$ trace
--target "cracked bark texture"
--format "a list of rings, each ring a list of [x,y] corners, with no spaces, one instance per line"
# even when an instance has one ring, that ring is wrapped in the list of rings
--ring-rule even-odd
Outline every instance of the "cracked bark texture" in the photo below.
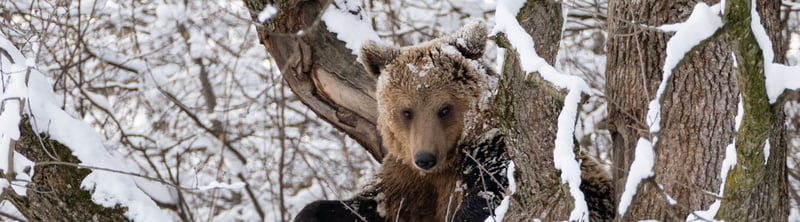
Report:
[[[786,124],[784,106],[784,102],[781,98],[777,103],[770,105],[771,111],[775,118],[771,124],[769,139],[771,143],[770,156],[779,158],[770,158],[765,167],[765,172],[763,180],[754,190],[750,200],[754,206],[748,213],[748,218],[731,218],[730,221],[743,220],[781,221],[786,219],[789,215],[788,178],[788,172],[786,160],[788,145],[787,147]],[[785,56],[788,45],[788,37],[782,35],[785,23],[782,23],[780,17],[781,12],[780,7],[781,3],[778,1],[762,0],[757,0],[757,9],[760,15],[762,24],[771,40],[775,56],[772,62],[776,63],[785,64],[786,60]]]
[[[683,220],[692,211],[707,208],[716,199],[706,193],[718,193],[721,180],[719,172],[726,148],[734,136],[734,117],[736,113],[739,91],[729,52],[730,48],[724,38],[713,37],[702,45],[689,52],[674,70],[663,97],[661,115],[661,129],[655,151],[654,178],[641,182],[631,205],[621,220],[632,221],[651,219],[664,221]],[[618,197],[623,193],[630,165],[633,161],[637,140],[641,137],[649,138],[645,117],[649,101],[655,98],[655,92],[662,78],[666,44],[672,34],[646,29],[630,21],[637,21],[652,27],[684,21],[692,11],[695,1],[609,1],[609,31],[606,93],[609,105],[609,121],[613,144],[613,171]],[[677,201],[677,205],[669,205],[665,193]]]
[[[659,140],[655,147],[655,177],[640,183],[632,204],[621,221],[634,221],[652,219],[666,221],[682,220],[693,211],[707,209],[717,198],[707,193],[718,193],[721,180],[719,173],[726,147],[735,138],[734,119],[739,99],[740,85],[731,55],[735,49],[725,34],[718,34],[703,42],[689,52],[673,71],[673,75],[663,96]],[[606,93],[609,105],[609,122],[613,145],[613,172],[618,195],[622,193],[633,158],[638,138],[649,136],[645,118],[648,102],[655,98],[655,91],[661,81],[666,45],[671,34],[644,28],[640,24],[652,27],[685,21],[697,1],[670,1],[645,0],[641,1],[609,1],[609,31]],[[763,183],[761,188],[774,193],[755,196],[770,198],[785,191],[775,190],[786,184],[776,180],[773,184]],[[779,24],[776,11],[768,11],[762,19],[768,24]],[[780,37],[780,27],[767,26],[773,40]],[[776,204],[772,203],[754,203],[749,206],[755,208]],[[677,201],[677,205],[669,205],[665,194]],[[785,159],[783,164],[774,166],[778,172],[785,167]],[[785,153],[775,150],[775,155],[783,157]],[[777,146],[784,146],[781,139],[777,138]],[[704,1],[711,6],[719,1]],[[761,5],[766,5],[767,1],[759,1]]]
[[[518,54],[515,49],[508,45],[501,35],[498,39],[498,44],[506,48],[501,80],[496,103],[508,145],[507,150],[515,165],[516,171],[517,191],[512,197],[505,221],[529,221],[537,218],[545,221],[564,220],[568,218],[574,204],[567,184],[562,184],[559,172],[554,168],[553,151],[557,129],[557,120],[563,106],[564,92],[558,90],[537,73],[526,75],[521,68]],[[545,0],[533,0],[526,3],[517,15],[520,25],[532,36],[538,54],[550,64],[554,64],[560,40],[562,19],[560,2]]]

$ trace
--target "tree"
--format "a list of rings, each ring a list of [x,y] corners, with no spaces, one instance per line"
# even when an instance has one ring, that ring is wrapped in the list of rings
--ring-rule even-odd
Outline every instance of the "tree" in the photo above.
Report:
[[[553,152],[558,126],[558,118],[564,106],[565,93],[537,74],[528,76],[522,68],[519,56],[510,42],[498,44],[506,49],[504,64],[501,70],[501,86],[498,94],[497,105],[500,109],[504,132],[508,136],[509,147],[508,151],[520,176],[516,176],[517,190],[512,200],[506,220],[511,221],[523,221],[539,218],[546,220],[562,220],[568,218],[574,206],[567,186],[563,185],[557,170],[554,165]],[[560,3],[552,1],[528,1],[516,16],[535,43],[536,50],[548,63],[554,64],[561,36],[562,13]],[[531,208],[530,206],[549,206]],[[500,41],[508,40],[501,37]]]
[[[132,211],[119,204],[109,204],[89,198],[99,190],[79,188],[95,174],[102,173],[104,181],[137,181],[126,190],[148,190],[149,207],[166,213],[164,220],[245,220],[288,221],[306,202],[321,198],[344,198],[358,189],[357,183],[384,155],[375,127],[374,79],[363,72],[349,46],[330,30],[322,16],[329,9],[348,14],[379,31],[380,37],[400,45],[411,45],[454,30],[468,18],[492,19],[499,11],[488,1],[291,1],[251,0],[223,2],[166,0],[142,2],[75,0],[71,1],[0,1],[0,33],[13,43],[0,46],[7,51],[17,47],[28,59],[23,65],[51,80],[35,92],[54,91],[51,111],[68,113],[75,121],[60,130],[24,108],[25,120],[18,122],[3,119],[18,110],[0,108],[0,151],[16,152],[15,158],[0,158],[0,168],[4,169],[0,182],[14,183],[0,195],[0,218],[39,220],[121,220]],[[523,69],[531,54],[520,51],[527,48],[500,32],[493,41],[503,52],[502,80],[496,103],[511,145],[509,152],[516,161],[517,191],[512,198],[506,221],[533,219],[564,220],[574,213],[576,202],[570,184],[561,183],[564,170],[554,165],[575,160],[553,157],[558,134],[573,130],[558,126],[561,114],[579,109],[574,147],[587,148],[593,156],[613,163],[611,169],[616,179],[615,200],[630,194],[631,203],[620,220],[659,219],[669,221],[690,218],[737,220],[786,220],[788,188],[795,201],[800,199],[785,175],[798,176],[782,156],[795,158],[800,143],[797,93],[765,101],[764,90],[774,91],[763,78],[765,68],[796,69],[771,63],[784,63],[789,33],[797,32],[797,2],[757,0],[760,19],[772,44],[772,51],[753,40],[748,1],[726,1],[725,14],[705,13],[709,20],[718,19],[721,26],[677,59],[671,77],[664,78],[664,69],[677,28],[662,25],[687,22],[696,9],[714,12],[716,0],[704,1],[710,7],[698,7],[697,1],[643,1],[531,0],[520,6],[516,19],[535,43],[535,50],[545,63],[585,79],[593,88],[576,103],[574,91],[547,80],[545,73]],[[77,150],[90,146],[115,154],[129,164],[117,172],[92,162],[95,158],[83,158]],[[88,122],[104,141],[71,144],[58,134]],[[4,66],[0,73],[0,106],[29,103],[7,90],[9,79],[21,77]],[[652,141],[653,161],[638,156],[640,141]],[[647,162],[654,164],[652,175],[629,176]],[[661,104],[660,112],[648,116],[649,102]],[[735,125],[739,103],[745,113],[740,128]],[[660,129],[654,131],[651,116],[661,116]],[[21,131],[20,139],[8,140],[9,131]],[[11,166],[31,159],[29,168]],[[13,191],[27,187],[27,197]],[[709,31],[698,27],[691,34]],[[5,63],[10,54],[0,52]],[[24,177],[34,168],[33,178]]]
[[[51,162],[32,166],[44,182],[58,185],[52,189],[71,192],[67,196],[71,204],[60,205],[51,212],[75,212],[81,216],[102,215],[79,203],[100,203],[104,198],[90,199],[98,190],[79,186],[96,172],[120,178],[151,178],[155,186],[142,186],[165,218],[151,221],[179,220],[184,221],[215,220],[244,220],[287,221],[309,198],[335,198],[349,195],[348,190],[356,190],[358,179],[375,165],[371,157],[351,140],[313,115],[285,86],[268,54],[257,44],[254,26],[241,2],[174,1],[124,2],[78,0],[74,1],[0,1],[0,33],[12,42],[8,48],[18,48],[27,59],[16,60],[24,66],[36,67],[48,81],[46,87],[36,88],[36,95],[49,89],[55,92],[54,106],[96,131],[102,142],[85,140],[79,144],[63,144],[78,151],[90,146],[100,146],[126,164],[121,173],[112,173],[83,159],[79,165],[64,152],[63,159],[46,156],[29,156],[42,146],[23,147],[15,151],[38,163]],[[32,204],[14,208],[9,195],[4,194],[0,206],[0,220],[29,217],[17,211],[43,214],[29,219],[44,218],[42,208]],[[30,132],[50,134],[57,130],[40,116],[28,116],[42,124]],[[18,78],[19,74],[4,68],[0,74],[0,90],[5,97],[9,77]],[[131,216],[131,210],[118,205],[105,205],[99,208]],[[18,125],[4,119],[0,123],[2,129],[24,129],[25,123]],[[56,193],[35,193],[27,196],[47,197],[58,204]],[[39,134],[25,134],[20,138],[34,138],[37,143]],[[47,168],[64,177],[48,177]],[[19,178],[13,181],[15,187],[28,180]],[[3,114],[16,114],[18,110],[6,109]],[[330,182],[335,178],[352,178],[339,182]],[[10,104],[18,102],[12,99],[0,103]],[[59,183],[58,178],[76,183]],[[75,125],[64,132],[75,132]],[[44,139],[45,148],[53,147]],[[4,157],[0,166],[7,166]],[[103,176],[107,182],[116,181]]]
[[[622,195],[641,137],[655,142],[652,174],[633,186],[637,191],[621,220],[657,219],[662,220],[683,220],[696,211],[707,209],[718,198],[708,193],[719,193],[724,174],[720,173],[728,144],[737,138],[736,150],[739,161],[763,160],[763,149],[768,133],[771,139],[770,155],[782,157],[786,156],[781,102],[767,106],[763,81],[763,66],[735,68],[730,52],[734,52],[738,61],[759,61],[750,52],[758,52],[748,34],[749,7],[746,1],[728,1],[723,27],[677,60],[676,67],[668,67],[673,77],[665,79],[663,97],[654,94],[661,83],[671,32],[653,27],[686,21],[696,5],[689,1],[609,1],[608,20],[609,33],[606,94],[609,102],[609,127],[613,141],[613,171],[618,199]],[[311,107],[325,105],[324,109],[312,108],[323,118],[352,135],[358,138],[374,138],[375,132],[368,119],[375,114],[361,106],[371,107],[362,95],[372,95],[372,83],[357,67],[347,50],[323,24],[317,24],[320,12],[330,6],[314,1],[275,3],[280,13],[259,30],[261,40],[271,54],[285,59],[277,59],[288,83],[304,86],[293,88]],[[515,196],[511,211],[516,219],[542,217],[549,219],[564,219],[573,206],[568,198],[567,185],[563,185],[552,162],[552,147],[558,114],[562,108],[564,93],[544,80],[531,77],[525,80],[513,52],[507,54],[504,68],[505,88],[500,92],[498,105],[504,112],[506,132],[513,137],[521,137],[509,152],[519,163],[529,163],[517,177],[522,187]],[[734,167],[726,184],[726,192],[718,218],[772,218],[779,221],[787,217],[786,166],[784,158],[770,158],[766,165],[757,166],[742,162]],[[536,50],[552,64],[560,34],[561,15],[559,3],[548,1],[529,1],[517,15],[536,42]],[[782,55],[784,44],[780,36],[779,3],[775,1],[759,1],[757,7],[777,53]],[[660,130],[650,130],[653,124],[646,119],[649,101],[655,100],[663,106],[656,114],[660,116]],[[737,131],[734,125],[740,89],[745,112],[741,130]],[[269,1],[245,1],[254,18]],[[374,139],[359,139],[376,158],[381,156]],[[345,55],[333,64],[326,55],[332,54]],[[755,209],[747,213],[734,216],[732,209]],[[329,97],[332,91],[343,92],[347,96]],[[753,116],[772,116],[756,123]],[[740,172],[743,168],[752,166],[759,170]],[[526,112],[533,107],[538,107],[533,116]],[[760,133],[749,134],[753,125]],[[292,35],[301,30],[305,32],[303,36]],[[750,76],[741,70],[755,70]],[[760,105],[751,105],[752,101],[761,101]],[[744,79],[761,78],[761,82]],[[356,102],[345,98],[359,98]],[[349,12],[358,16],[358,10]],[[776,56],[779,63],[783,56]]]
[[[285,79],[304,102],[313,108],[317,114],[354,137],[376,157],[383,157],[373,140],[361,140],[357,138],[377,138],[374,126],[375,108],[363,109],[357,106],[374,107],[374,100],[365,100],[366,95],[373,95],[374,81],[367,76],[357,64],[352,63],[355,59],[338,39],[322,24],[318,24],[319,14],[326,7],[344,7],[339,5],[329,6],[315,1],[277,2],[276,7],[282,12],[275,16],[264,26],[259,27],[260,38],[270,54],[275,55]],[[519,81],[508,79],[506,88],[500,90],[508,95],[497,103],[507,106],[504,121],[513,138],[508,141],[523,141],[511,146],[519,148],[511,152],[512,158],[519,158],[519,168],[523,169],[520,184],[524,184],[514,199],[520,204],[513,204],[509,221],[543,215],[547,218],[564,218],[572,209],[567,186],[562,185],[553,165],[551,145],[555,138],[556,123],[564,94],[542,78]],[[555,58],[561,28],[555,24],[561,24],[560,4],[548,1],[531,1],[519,15],[525,21],[526,30],[539,30],[532,33],[539,44],[537,49],[551,64]],[[514,53],[507,53],[506,78],[524,79],[524,73],[516,62]],[[267,5],[266,1],[245,1],[254,18]],[[536,106],[547,107],[535,115],[524,112]],[[330,97],[332,91],[345,95],[335,98]],[[305,33],[301,36],[292,34],[301,30]],[[325,75],[336,75],[332,79]],[[523,86],[516,83],[527,82]],[[545,175],[539,172],[552,172]],[[534,205],[543,207],[529,208]],[[354,15],[359,14],[351,10]]]
[[[760,50],[752,38],[749,1],[726,1],[724,25],[712,36],[691,49],[673,70],[671,79],[661,79],[670,35],[650,27],[683,22],[695,6],[687,2],[642,1],[638,2],[610,1],[609,6],[609,34],[606,96],[608,96],[610,129],[614,143],[613,167],[618,193],[625,189],[625,182],[636,152],[638,137],[649,134],[646,116],[649,101],[653,99],[660,81],[667,81],[660,115],[662,126],[655,149],[654,177],[647,178],[645,183],[639,186],[636,196],[624,220],[656,219],[661,220],[681,220],[694,211],[708,208],[717,198],[713,194],[720,193],[720,182],[728,176],[722,201],[722,209],[716,217],[728,220],[785,220],[788,214],[785,154],[786,146],[783,136],[783,110],[781,102],[768,106],[764,81],[764,65],[758,65]],[[785,50],[780,32],[779,3],[775,1],[758,1],[757,7],[778,55]],[[727,147],[735,139],[737,164],[727,176],[720,174]],[[741,99],[744,109],[744,119],[738,133],[734,125],[735,110]],[[770,150],[763,149],[767,137],[772,141]],[[764,165],[764,151],[774,156]],[[776,62],[782,62],[782,56],[775,56]],[[753,171],[741,171],[747,167]],[[737,58],[729,56],[732,51]]]
[[[662,220],[682,220],[694,209],[706,209],[715,198],[705,192],[718,193],[720,181],[719,171],[726,148],[735,134],[733,119],[738,101],[738,90],[730,56],[723,52],[731,50],[723,36],[716,36],[687,55],[675,69],[663,101],[662,116],[662,128],[656,150],[655,177],[642,184],[626,218],[632,220],[651,218]],[[620,1],[610,1],[609,6],[609,29],[607,79],[606,93],[609,103],[609,126],[614,144],[613,168],[617,192],[621,193],[625,188],[626,179],[633,161],[638,138],[650,132],[645,118],[649,101],[653,99],[660,82],[666,54],[665,50],[670,34],[655,30],[646,30],[640,27],[647,25],[655,26],[682,22],[688,17],[692,7],[688,2],[672,3],[652,1],[634,5]],[[669,195],[681,204],[670,206],[664,194]],[[645,8],[652,13],[638,13]],[[630,21],[640,21],[644,24],[631,24]],[[711,75],[704,78],[697,75]],[[708,87],[690,87],[705,85]],[[692,104],[701,105],[701,109]]]
[[[125,219],[123,208],[108,208],[92,203],[91,192],[80,189],[82,180],[90,173],[89,169],[74,167],[81,163],[79,159],[72,155],[72,151],[61,143],[51,139],[46,135],[39,135],[30,126],[30,121],[27,117],[21,124],[24,128],[20,131],[23,136],[17,144],[16,151],[36,162],[62,162],[58,164],[36,166],[33,170],[37,172],[28,188],[38,190],[25,196],[18,195],[12,188],[8,188],[3,192],[6,197],[28,221],[118,221]],[[50,158],[55,155],[55,160]]]

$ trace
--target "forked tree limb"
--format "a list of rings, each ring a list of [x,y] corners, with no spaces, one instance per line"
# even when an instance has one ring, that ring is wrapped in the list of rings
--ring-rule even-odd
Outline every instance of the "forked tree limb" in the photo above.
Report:
[[[278,8],[278,13],[265,24],[257,25],[259,39],[279,67],[285,81],[299,99],[320,117],[355,140],[367,150],[377,161],[381,161],[385,153],[376,127],[377,111],[377,104],[373,95],[375,90],[376,78],[366,73],[349,49],[345,47],[345,43],[336,38],[336,34],[328,31],[324,22],[320,21],[321,12],[327,7],[328,2],[312,0],[313,1],[288,1],[274,3],[274,7]],[[261,0],[246,0],[245,2],[255,21],[258,14],[271,1]]]

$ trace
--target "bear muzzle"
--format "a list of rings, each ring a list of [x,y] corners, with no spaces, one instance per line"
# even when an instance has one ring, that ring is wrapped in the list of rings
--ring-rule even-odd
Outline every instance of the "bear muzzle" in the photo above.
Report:
[[[431,169],[436,166],[437,162],[437,159],[435,155],[429,152],[420,152],[416,154],[415,153],[414,161],[415,165],[419,168],[426,171]]]

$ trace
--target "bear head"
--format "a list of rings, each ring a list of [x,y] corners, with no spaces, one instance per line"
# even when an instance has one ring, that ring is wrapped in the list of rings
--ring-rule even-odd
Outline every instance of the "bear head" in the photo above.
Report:
[[[402,48],[384,45],[373,42],[366,42],[361,49],[360,61],[368,73],[377,76],[378,80],[376,91],[378,110],[377,126],[389,155],[424,173],[433,172],[450,168],[458,158],[458,145],[463,138],[462,134],[477,106],[487,89],[487,71],[491,72],[480,60],[483,54],[487,36],[487,31],[483,23],[476,22],[466,26],[452,35],[438,38],[416,46]]]

